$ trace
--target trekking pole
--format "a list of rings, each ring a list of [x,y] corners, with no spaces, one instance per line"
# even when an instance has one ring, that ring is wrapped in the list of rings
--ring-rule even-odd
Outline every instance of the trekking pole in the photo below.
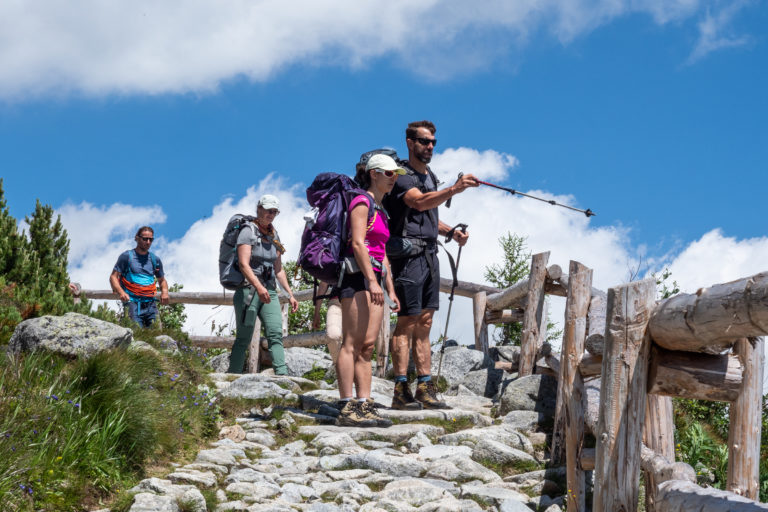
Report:
[[[457,274],[461,253],[463,247],[461,244],[459,247],[455,264],[450,254],[446,251],[449,257],[449,262],[451,265],[453,280],[449,297],[449,304],[442,340],[437,377],[438,385],[441,374],[442,362],[446,344],[447,333],[455,291],[455,289],[458,283]],[[447,244],[453,237],[454,232],[457,228],[465,234],[468,226],[468,224],[460,223],[455,226],[446,234],[445,240]]]
[[[485,181],[477,180],[478,183],[508,192],[513,195],[515,194],[519,195],[547,203],[554,206],[559,206],[577,212],[584,213],[588,217],[597,215],[590,209],[583,210],[567,205],[559,203],[553,200],[549,200],[521,192],[514,189],[493,184]]]

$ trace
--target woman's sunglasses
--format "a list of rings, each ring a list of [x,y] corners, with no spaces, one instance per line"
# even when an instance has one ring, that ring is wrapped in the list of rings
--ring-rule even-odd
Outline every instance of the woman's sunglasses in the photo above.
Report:
[[[405,175],[406,173],[405,169],[387,170],[379,169],[375,169],[376,172],[380,173],[385,175],[385,177],[390,178],[396,175]]]

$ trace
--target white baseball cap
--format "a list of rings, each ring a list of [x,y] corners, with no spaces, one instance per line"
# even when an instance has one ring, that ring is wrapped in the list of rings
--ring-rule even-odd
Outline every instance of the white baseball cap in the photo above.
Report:
[[[261,206],[265,209],[279,209],[279,201],[277,197],[273,195],[267,194],[262,196],[258,202],[257,206]]]
[[[393,158],[387,155],[381,154],[376,154],[371,156],[366,165],[366,171],[369,171],[373,169],[380,169],[386,171],[395,171],[397,174],[402,175],[406,174],[405,169],[399,167]]]

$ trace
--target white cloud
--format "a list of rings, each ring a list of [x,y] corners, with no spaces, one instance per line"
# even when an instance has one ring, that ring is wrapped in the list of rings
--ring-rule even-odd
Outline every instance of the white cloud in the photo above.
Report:
[[[482,4],[434,0],[415,3],[399,0],[382,3],[344,0],[280,2],[251,2],[243,0],[199,1],[190,2],[137,0],[130,2],[106,2],[87,0],[63,3],[10,0],[0,3],[0,96],[7,99],[72,93],[90,95],[119,94],[203,93],[215,91],[222,82],[240,77],[262,82],[288,66],[300,64],[357,68],[369,65],[376,58],[389,57],[418,75],[436,80],[487,67],[512,52],[520,51],[535,32],[550,34],[564,44],[618,18],[634,13],[647,13],[659,24],[692,16],[701,9],[697,0],[619,0],[517,1],[491,0]],[[726,8],[704,26],[715,25],[714,37],[701,39],[703,49],[731,45],[737,40],[717,36],[730,11]]]
[[[733,20],[737,13],[752,2],[748,0],[740,0],[725,5],[714,13],[708,9],[703,20],[698,23],[699,37],[693,50],[688,59],[688,64],[693,64],[712,52],[722,49],[743,46],[749,44],[751,40],[750,36],[734,34],[731,28]]]

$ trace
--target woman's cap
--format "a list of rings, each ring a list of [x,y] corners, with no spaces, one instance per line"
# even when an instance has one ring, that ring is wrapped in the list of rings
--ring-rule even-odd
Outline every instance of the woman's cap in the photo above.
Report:
[[[267,194],[262,196],[258,202],[257,206],[263,207],[263,208],[268,210],[271,209],[279,209],[279,201],[277,197],[273,195]]]
[[[379,169],[387,171],[403,171],[403,175],[406,171],[399,166],[392,157],[382,154],[375,154],[369,158],[366,164],[366,171],[374,169]]]

